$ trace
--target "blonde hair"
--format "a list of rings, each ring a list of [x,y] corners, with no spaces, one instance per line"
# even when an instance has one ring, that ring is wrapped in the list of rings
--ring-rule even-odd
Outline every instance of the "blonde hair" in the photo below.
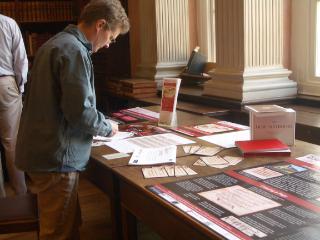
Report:
[[[126,13],[119,0],[91,0],[83,9],[80,15],[79,22],[83,22],[88,25],[90,25],[96,21],[100,19],[104,19],[107,21],[106,28],[110,28],[110,30],[115,30],[116,28],[120,28],[121,34],[125,34],[129,31],[130,25],[129,20]]]

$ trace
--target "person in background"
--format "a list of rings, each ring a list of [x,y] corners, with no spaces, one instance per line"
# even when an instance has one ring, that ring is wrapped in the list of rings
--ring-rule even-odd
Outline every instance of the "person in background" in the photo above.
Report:
[[[28,186],[32,192],[37,194],[40,217],[40,239],[78,239],[81,217],[78,199],[78,184],[79,172],[84,170],[89,160],[93,135],[112,136],[118,131],[117,125],[112,125],[96,107],[96,99],[94,85],[94,78],[91,54],[102,48],[107,47],[117,39],[118,35],[127,33],[129,29],[129,20],[119,0],[92,0],[85,6],[80,16],[78,25],[69,25],[61,32],[54,36],[38,49],[30,75],[30,82],[27,91],[18,134],[16,166],[26,172]]]
[[[5,162],[10,184],[16,195],[26,194],[27,190],[24,173],[16,168],[14,163],[15,159],[15,150],[17,135],[22,107],[22,94],[24,91],[24,85],[27,81],[28,63],[26,52],[21,32],[15,20],[4,15],[0,14],[0,140],[4,150]],[[0,193],[4,197],[5,193],[3,189]],[[1,170],[0,175],[3,175]]]

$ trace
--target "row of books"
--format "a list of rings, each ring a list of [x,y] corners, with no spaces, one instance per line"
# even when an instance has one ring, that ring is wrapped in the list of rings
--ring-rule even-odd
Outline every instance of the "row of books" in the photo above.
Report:
[[[0,12],[15,19],[16,21],[21,22],[35,22],[68,21],[74,21],[73,2],[71,1],[22,1],[20,2],[0,2]]]
[[[33,56],[35,55],[37,50],[50,38],[54,35],[51,33],[36,33],[26,32],[24,36],[26,49],[28,56]]]
[[[138,99],[153,97],[156,97],[157,93],[157,85],[155,81],[142,79],[123,79],[125,80],[113,81],[108,81],[106,85],[107,85],[108,91],[118,95],[121,96]]]
[[[15,6],[15,2],[11,1],[13,2],[0,2],[0,13],[4,14],[5,15],[10,17],[15,18],[16,12]]]

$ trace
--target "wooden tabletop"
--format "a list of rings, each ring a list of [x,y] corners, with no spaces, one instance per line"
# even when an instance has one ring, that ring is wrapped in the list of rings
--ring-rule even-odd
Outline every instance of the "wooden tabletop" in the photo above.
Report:
[[[144,222],[162,236],[167,239],[220,239],[218,235],[184,213],[178,210],[174,207],[149,191],[146,186],[165,183],[180,180],[192,178],[193,176],[144,179],[141,166],[128,166],[129,157],[115,160],[106,160],[101,155],[117,152],[105,146],[92,148],[91,161],[98,163],[102,174],[111,174],[116,180],[117,187],[108,195],[112,197],[118,199],[122,210],[117,212],[122,212],[122,229],[124,239],[136,239],[133,228],[131,223],[135,224],[135,217]],[[177,164],[189,166],[199,174],[195,176],[198,177],[220,173],[225,170],[230,170],[246,168],[301,156],[312,153],[320,156],[320,146],[297,140],[295,144],[292,148],[292,157],[271,157],[249,158],[245,159],[237,165],[223,169],[219,169],[208,167],[194,166],[193,163],[200,157],[193,155],[183,157],[184,153],[182,147],[178,145],[177,156]],[[203,116],[178,111],[178,125],[184,125],[208,123],[215,121],[215,119]],[[239,152],[234,148],[221,152],[221,156],[226,155],[239,156]],[[211,145],[211,144],[195,138],[190,138],[202,145]],[[148,107],[149,110],[158,111],[160,106]],[[165,222],[161,226],[160,222]],[[181,136],[188,138],[182,134]],[[115,186],[107,186],[111,188]]]
[[[152,185],[160,184],[198,177],[217,174],[227,170],[233,170],[247,168],[279,161],[290,159],[297,156],[302,156],[311,153],[320,155],[320,146],[300,141],[297,141],[294,147],[292,147],[292,157],[270,157],[250,158],[244,159],[240,164],[223,169],[218,169],[209,167],[193,166],[193,163],[199,158],[196,156],[189,156],[177,159],[177,164],[182,164],[190,167],[199,174],[198,175],[181,177],[178,178],[174,177],[145,179],[142,174],[142,166],[136,167],[131,166],[121,167],[113,169],[119,178],[119,186],[122,211],[126,213],[123,219],[124,239],[136,239],[135,233],[131,230],[136,223],[132,223],[135,219],[139,219],[150,227],[165,239],[218,239],[222,237],[212,231],[172,205],[149,191],[146,187]],[[230,155],[239,156],[239,152],[235,149],[224,151],[222,155]],[[127,222],[128,216],[131,216]]]

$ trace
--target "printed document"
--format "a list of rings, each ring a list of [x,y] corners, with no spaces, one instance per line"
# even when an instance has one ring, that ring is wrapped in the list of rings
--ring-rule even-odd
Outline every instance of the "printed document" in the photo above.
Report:
[[[155,148],[144,148],[136,149],[133,153],[129,162],[129,165],[152,165],[166,163],[175,163],[176,161],[176,154],[177,146],[173,145],[163,147]]]
[[[141,148],[156,148],[173,145],[178,145],[191,144],[195,142],[193,141],[188,139],[171,133],[165,133],[167,134],[162,134],[140,137],[138,137],[127,139],[116,141],[115,141],[104,143],[108,146],[118,151],[118,152],[129,153],[134,152],[134,150]]]

